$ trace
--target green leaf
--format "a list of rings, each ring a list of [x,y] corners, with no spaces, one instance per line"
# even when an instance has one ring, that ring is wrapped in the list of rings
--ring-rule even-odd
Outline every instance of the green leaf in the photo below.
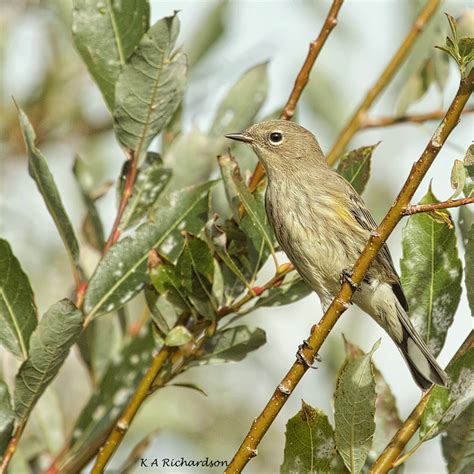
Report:
[[[283,283],[278,287],[267,290],[258,300],[255,307],[265,307],[280,306],[292,303],[304,298],[313,292],[312,288],[308,286],[306,282],[295,272],[286,277]]]
[[[455,160],[451,172],[451,186],[454,192],[450,198],[451,199],[458,197],[462,193],[465,186],[466,178],[466,174],[462,160]]]
[[[443,431],[455,421],[458,417],[474,400],[474,348],[470,348],[452,364],[446,370],[450,379],[449,387],[445,388],[440,386],[435,386],[431,392],[425,410],[423,411],[420,429],[420,439],[427,440],[434,437]]]
[[[163,192],[171,177],[171,170],[163,167],[163,163],[160,156],[155,153],[149,152],[145,162],[138,171],[136,181],[134,186],[121,222],[120,227],[124,229],[134,224],[142,218],[152,207],[161,193]]]
[[[370,467],[389,443],[393,436],[402,425],[402,423],[396,405],[396,400],[389,386],[385,380],[382,374],[374,364],[372,365],[375,381],[376,400],[375,405],[375,430],[371,447],[366,462]],[[347,360],[353,360],[358,357],[362,357],[364,353],[359,347],[349,341],[343,336]]]
[[[102,196],[106,191],[105,187],[100,193],[94,195],[92,188],[93,177],[85,162],[81,158],[76,158],[73,167],[73,172],[79,185],[82,198],[87,210],[87,213],[82,226],[82,231],[87,243],[100,252],[104,251],[105,244],[104,231],[101,219],[99,213],[95,204],[96,200]]]
[[[147,150],[150,143],[157,134],[162,130],[171,119],[182,99],[186,80],[186,58],[182,52],[172,53],[179,31],[179,18],[175,15],[158,20],[144,35],[139,44],[120,74],[116,85],[114,119],[116,136],[122,145],[134,151],[138,157]]]
[[[167,382],[166,387],[172,386],[185,388],[193,390],[207,397],[208,395],[206,391],[203,388],[196,384],[192,383],[168,383]]]
[[[368,455],[375,429],[374,419],[376,398],[375,385],[371,359],[380,343],[380,339],[374,345],[370,353],[346,361],[338,378],[334,395],[335,421],[336,431],[335,436],[337,448],[347,468],[353,473],[357,473],[361,471]]]
[[[147,268],[148,253],[154,248],[159,248],[161,253],[173,259],[180,253],[183,246],[183,240],[180,234],[184,228],[191,233],[197,234],[203,228],[208,217],[209,191],[214,183],[210,182],[201,185],[184,189],[176,192],[161,200],[156,212],[149,222],[142,224],[136,231],[134,236],[125,238],[114,245],[100,262],[94,274],[90,280],[84,303],[84,310],[88,317],[92,318],[117,309],[122,306],[139,292],[148,281]]]
[[[474,224],[472,224],[469,232],[465,249],[465,281],[467,296],[471,312],[471,315],[474,315]]]
[[[474,145],[470,145],[466,152],[463,162],[465,170],[465,181],[463,192],[466,197],[470,197],[474,196]]]
[[[468,63],[474,60],[474,38],[468,37],[463,37],[458,40],[458,44],[459,52],[460,56]]]
[[[197,356],[195,360],[191,361],[188,366],[215,364],[240,361],[246,357],[248,353],[257,349],[267,342],[265,333],[262,329],[245,326],[236,326],[219,331],[213,336],[206,341],[201,351]]]
[[[159,347],[155,347],[155,342],[149,325],[126,343],[118,354],[110,363],[99,385],[95,389],[91,397],[81,412],[74,427],[71,441],[72,447],[65,462],[66,467],[68,460],[83,455],[87,456],[88,450],[102,444],[116,420],[130,400],[139,382],[146,372],[151,362],[153,350],[159,350]]]
[[[188,59],[188,64],[190,69],[193,67],[205,57],[222,35],[224,31],[224,18],[228,10],[228,1],[220,1],[208,11],[198,26],[197,30],[191,35],[192,41],[190,41],[186,48],[186,52]]]
[[[212,292],[214,276],[214,260],[211,252],[207,244],[202,240],[187,233],[185,240],[185,244],[181,255],[178,260],[176,268],[179,276],[182,288],[187,294],[194,307],[196,308],[199,314],[211,320],[215,319],[218,308],[218,304]]]
[[[266,98],[268,86],[267,63],[263,63],[251,68],[243,74],[237,82],[230,90],[220,104],[210,130],[210,136],[222,137],[226,133],[239,132],[251,124]]]
[[[471,404],[456,420],[447,427],[446,431],[441,440],[443,455],[447,463],[447,467],[450,474],[471,474],[474,470],[474,404]]]
[[[79,246],[72,226],[65,210],[53,177],[50,172],[45,158],[35,144],[36,135],[26,115],[21,108],[17,106],[20,124],[28,155],[28,169],[30,175],[36,183],[51,216],[52,217],[70,258],[73,264],[77,267],[79,259]]]
[[[10,395],[6,383],[2,380],[0,380],[0,459],[1,459],[13,433],[14,423],[15,419],[14,412],[11,405]]]
[[[419,213],[409,217],[403,231],[403,255],[401,261],[401,277],[402,285],[408,301],[410,309],[409,315],[420,335],[426,343],[435,357],[439,354],[444,344],[448,330],[452,322],[460,299],[461,291],[462,265],[457,253],[456,238],[454,226],[450,227],[444,222],[437,220],[429,213]],[[430,188],[428,193],[419,203],[423,204],[438,202]],[[440,211],[440,215],[450,222],[450,214],[446,211]]]
[[[461,232],[462,240],[465,249],[467,245],[469,240],[469,234],[471,227],[474,223],[474,212],[470,210],[470,206],[461,206],[460,211],[459,209],[458,224]]]
[[[30,348],[28,359],[22,364],[16,377],[16,383],[14,397],[14,405],[17,418],[22,421],[27,417],[39,398],[56,375],[68,355],[70,347],[74,344],[82,329],[83,321],[83,314],[67,299],[63,299],[49,308],[39,322],[30,339]]]
[[[9,244],[6,240],[0,239],[0,268],[2,269],[0,273],[0,343],[15,356],[26,359],[28,355],[29,340],[31,335],[37,324],[37,312],[32,289],[27,276],[23,271],[19,262],[14,255]]]
[[[166,346],[174,347],[181,346],[190,342],[193,340],[193,336],[186,327],[180,325],[175,327],[170,331],[166,337],[165,342]]]
[[[341,156],[337,169],[337,172],[343,176],[354,188],[359,194],[362,194],[368,182],[370,174],[370,168],[371,158],[374,150],[380,142],[374,145],[362,147],[359,148],[346,153]]]
[[[301,409],[294,417],[289,419],[286,426],[285,439],[284,459],[280,469],[280,474],[289,474],[331,472],[335,472],[336,450],[334,431],[325,413],[321,410],[314,408],[302,401],[302,405]]]
[[[100,89],[109,108],[113,110],[114,104],[115,84],[122,68],[125,64],[149,26],[150,7],[147,0],[128,0],[124,2],[105,0],[73,0],[72,30],[74,42],[88,69]]]

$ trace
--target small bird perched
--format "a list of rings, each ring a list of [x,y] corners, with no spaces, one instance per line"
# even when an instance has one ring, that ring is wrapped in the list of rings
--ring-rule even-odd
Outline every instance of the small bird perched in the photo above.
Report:
[[[324,155],[314,135],[303,127],[285,120],[270,120],[252,126],[244,132],[229,134],[225,137],[249,144],[265,168],[268,178],[268,184],[265,197],[267,215],[275,232],[278,242],[302,277],[320,297],[324,312],[340,289],[343,278],[353,285],[350,271],[369,239],[371,233],[377,226],[363,200],[348,181],[328,166]],[[404,294],[388,248],[384,244],[353,296],[353,301],[387,331],[402,353],[417,384],[425,391],[433,384],[447,386],[447,375],[439,366],[407,316],[408,304]]]

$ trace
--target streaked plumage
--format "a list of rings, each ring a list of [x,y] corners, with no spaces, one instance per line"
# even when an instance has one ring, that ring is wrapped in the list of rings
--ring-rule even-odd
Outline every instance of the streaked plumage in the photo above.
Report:
[[[241,134],[232,134],[228,137],[248,142],[259,158],[266,170],[268,178],[266,197],[267,213],[279,243],[306,282],[314,289],[321,299],[322,306],[325,310],[340,289],[340,281],[343,270],[352,268],[376,224],[361,197],[345,179],[329,167],[315,137],[309,131],[294,123],[280,120],[258,123]],[[385,244],[368,271],[359,289],[354,293],[353,301],[385,329],[400,349],[406,360],[415,380],[421,388],[426,389],[433,383],[446,385],[447,377],[415,330],[407,315],[408,305],[387,246]]]

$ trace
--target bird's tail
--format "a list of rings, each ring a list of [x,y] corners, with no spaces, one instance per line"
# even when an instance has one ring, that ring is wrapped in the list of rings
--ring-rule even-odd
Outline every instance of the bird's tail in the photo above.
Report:
[[[403,328],[403,338],[399,346],[399,348],[405,359],[416,383],[425,391],[433,384],[444,386],[448,386],[448,377],[444,370],[440,367],[424,342],[416,331],[403,308],[398,307],[399,318]]]

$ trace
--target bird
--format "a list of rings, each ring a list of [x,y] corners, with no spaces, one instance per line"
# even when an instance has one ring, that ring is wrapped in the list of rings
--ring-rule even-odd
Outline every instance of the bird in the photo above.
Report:
[[[318,294],[324,313],[338,293],[344,280],[355,286],[350,277],[352,268],[377,226],[363,199],[347,180],[329,166],[316,138],[310,131],[293,122],[282,120],[268,120],[253,125],[242,132],[226,134],[227,138],[245,143],[251,147],[264,167],[268,180],[265,195],[265,207],[268,218],[280,246],[303,279]],[[375,320],[390,336],[404,357],[415,381],[422,390],[426,390],[433,384],[448,386],[448,376],[439,365],[408,317],[409,307],[388,247],[384,244],[353,295],[352,301]]]

